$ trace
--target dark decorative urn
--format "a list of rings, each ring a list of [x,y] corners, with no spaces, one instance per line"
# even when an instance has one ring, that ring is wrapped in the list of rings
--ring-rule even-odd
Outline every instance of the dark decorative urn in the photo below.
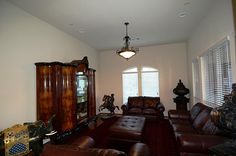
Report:
[[[185,97],[185,95],[189,94],[189,89],[185,87],[183,83],[182,83],[180,79],[178,84],[177,84],[176,88],[173,89],[173,93],[177,95],[177,96],[178,97],[174,98],[173,99],[176,104],[176,109],[179,110],[186,110],[187,112],[187,103],[189,102],[189,98]]]

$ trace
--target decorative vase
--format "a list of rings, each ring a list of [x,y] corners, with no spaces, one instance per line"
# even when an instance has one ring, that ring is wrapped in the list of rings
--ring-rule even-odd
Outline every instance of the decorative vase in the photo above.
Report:
[[[177,95],[177,97],[173,99],[176,104],[176,109],[179,110],[187,110],[187,103],[189,102],[189,98],[185,97],[185,94],[186,96],[189,92],[189,89],[185,87],[183,83],[182,83],[180,79],[179,82],[176,87],[176,88],[173,89],[173,93]]]
[[[174,94],[178,95],[179,96],[183,96],[189,93],[189,89],[185,87],[183,83],[182,83],[180,79],[179,82],[176,87],[176,88],[173,89]]]

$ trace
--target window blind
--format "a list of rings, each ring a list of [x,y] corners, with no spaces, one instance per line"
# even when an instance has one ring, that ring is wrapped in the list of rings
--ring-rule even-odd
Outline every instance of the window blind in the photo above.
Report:
[[[201,55],[201,60],[202,82],[202,86],[203,100],[208,102],[211,104],[222,105],[224,102],[224,95],[229,94],[231,90],[232,78],[231,60],[230,56],[229,45],[229,40],[226,40],[226,39],[214,46],[210,49],[202,56]]]

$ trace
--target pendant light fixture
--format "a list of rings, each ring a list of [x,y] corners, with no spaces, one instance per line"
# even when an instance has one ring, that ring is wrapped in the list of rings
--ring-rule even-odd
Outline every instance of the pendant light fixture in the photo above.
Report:
[[[117,50],[117,51],[116,53],[120,56],[126,59],[127,60],[129,59],[137,53],[139,49],[138,48],[130,47],[129,48],[130,44],[130,40],[132,39],[128,36],[128,27],[129,23],[127,22],[125,23],[124,23],[126,27],[126,35],[123,39],[125,42],[124,47],[120,48],[122,49]]]

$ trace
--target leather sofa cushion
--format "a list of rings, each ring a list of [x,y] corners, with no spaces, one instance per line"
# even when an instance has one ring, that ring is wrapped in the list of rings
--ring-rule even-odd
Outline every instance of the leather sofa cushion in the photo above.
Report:
[[[171,125],[174,124],[190,124],[190,121],[186,119],[169,119],[169,123],[170,121]]]
[[[190,120],[188,121],[193,122],[198,115],[203,109],[208,108],[209,108],[209,107],[201,103],[198,103],[194,105],[190,110],[191,111],[186,111],[170,110],[168,112],[168,116],[170,120],[175,119],[182,120],[180,119]]]
[[[128,111],[129,114],[142,114],[142,109],[141,108],[137,108],[133,107],[135,108],[130,108]]]
[[[154,108],[155,109],[160,102],[160,97],[145,97],[143,98],[144,100],[143,99],[144,108]]]
[[[128,99],[128,103],[129,107],[134,108],[132,107],[137,107],[142,108],[143,106],[143,97],[129,97]]]
[[[210,117],[210,113],[211,109],[209,108],[205,108],[205,109],[201,111],[197,117],[195,119],[193,123],[193,126],[196,130],[201,131],[202,128],[207,121]]]
[[[220,131],[211,120],[211,118],[209,118],[205,124],[202,129],[202,133],[204,134],[208,134],[213,135],[221,133],[220,132]]]
[[[193,121],[194,121],[194,120],[197,116],[203,109],[207,107],[206,105],[205,107],[205,105],[201,103],[198,103],[196,104],[191,108],[190,113],[190,120]]]
[[[178,133],[196,133],[195,129],[189,124],[184,125],[180,124],[173,124],[172,126],[174,131]]]
[[[155,109],[151,108],[146,108],[148,109],[143,109],[143,114],[146,115],[156,115],[157,113],[157,111]]]

